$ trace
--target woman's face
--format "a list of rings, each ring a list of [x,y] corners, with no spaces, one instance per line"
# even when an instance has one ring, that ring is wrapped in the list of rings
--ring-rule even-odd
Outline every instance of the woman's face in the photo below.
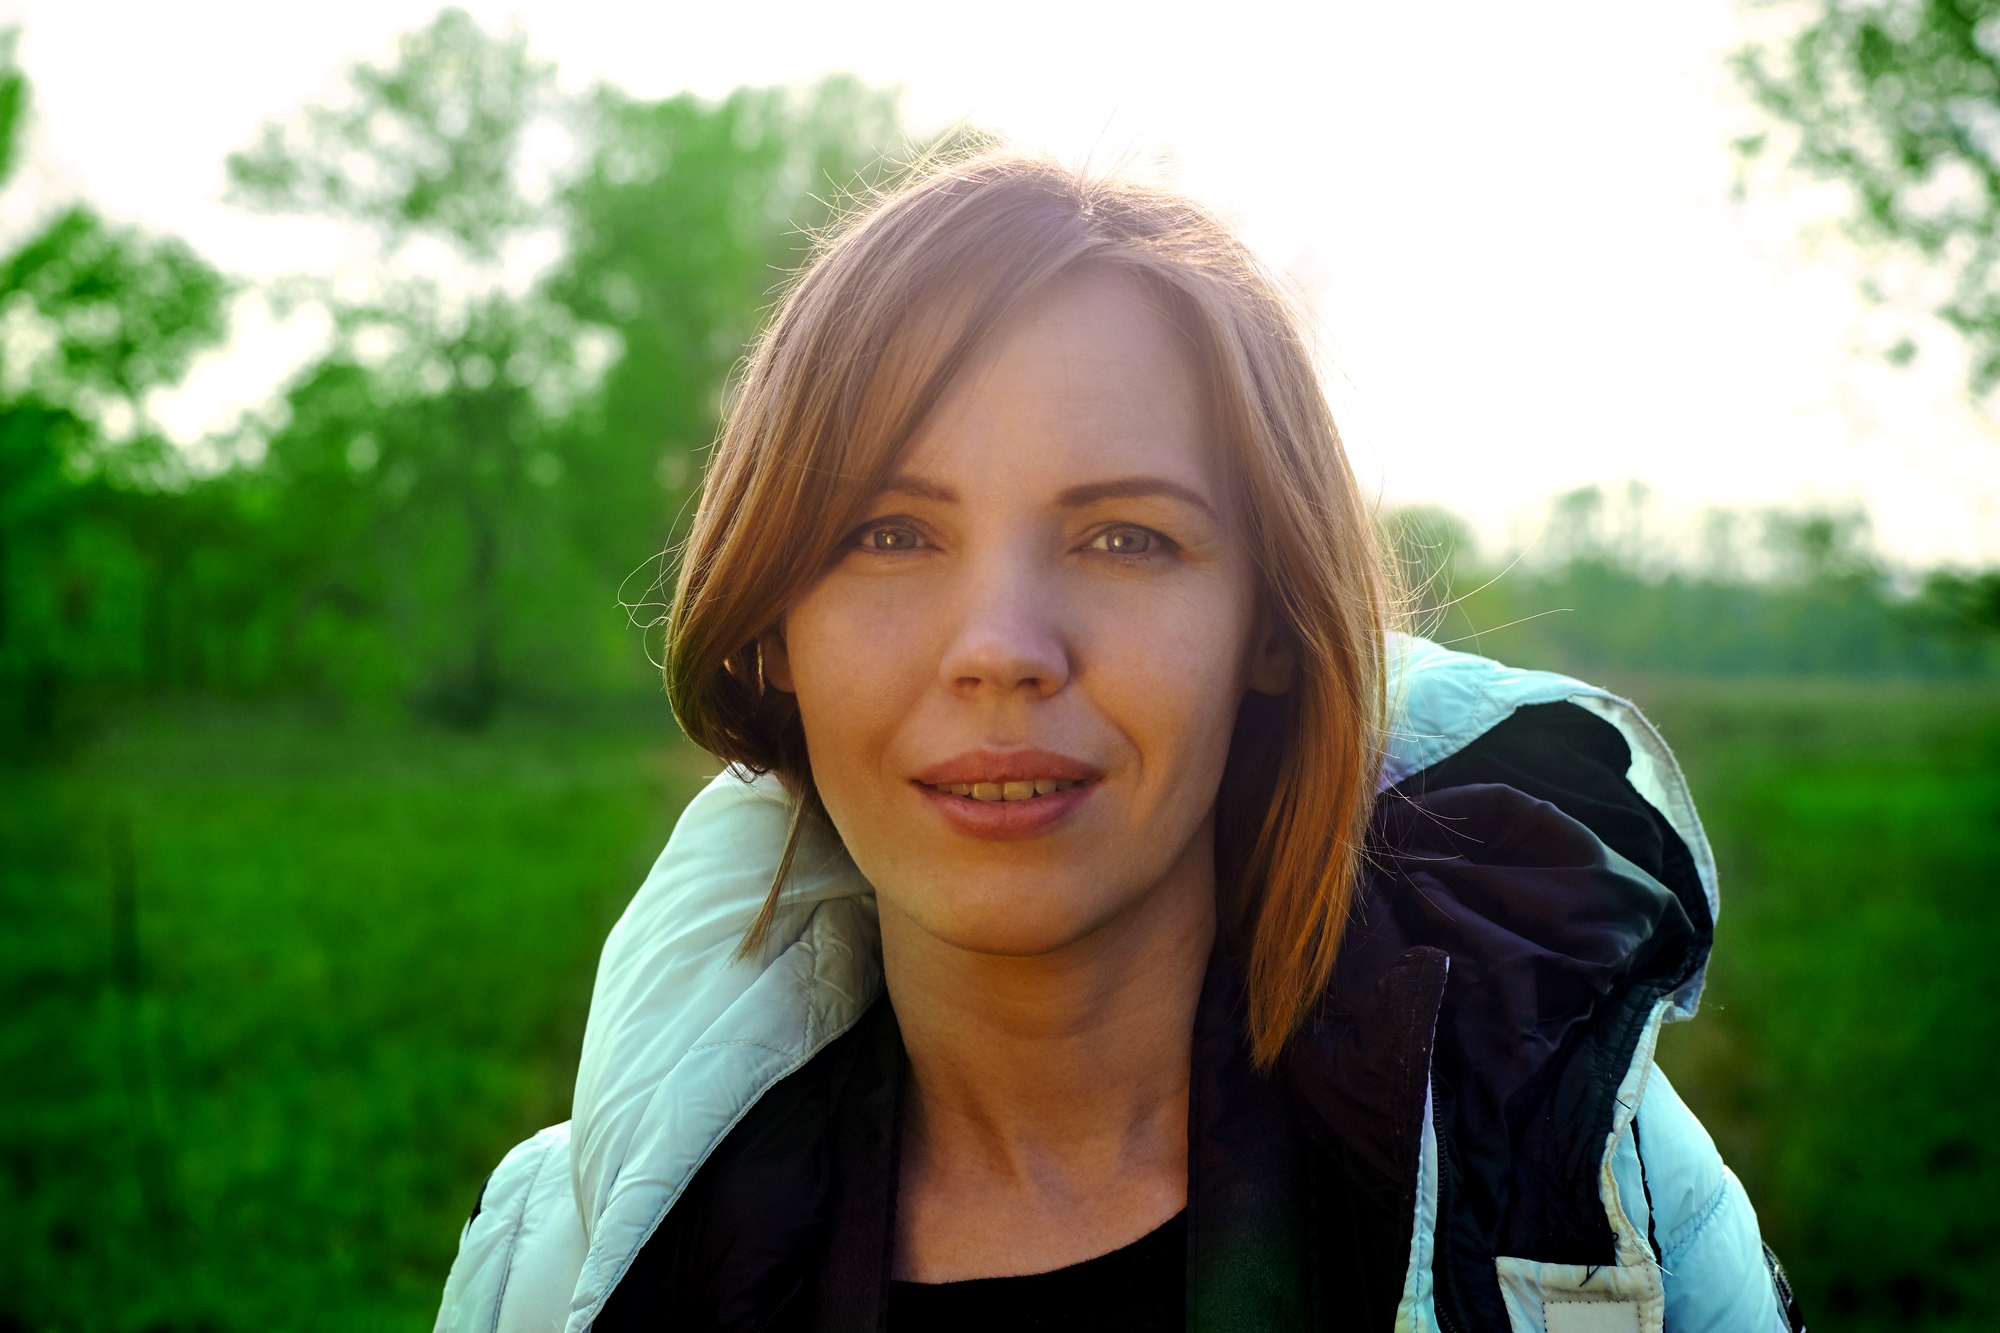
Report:
[[[790,611],[763,648],[770,681],[797,695],[817,787],[846,846],[890,913],[945,944],[981,954],[1051,954],[1141,910],[1170,884],[1212,896],[1212,814],[1238,704],[1246,688],[1284,689],[1288,665],[1258,622],[1253,572],[1191,349],[1131,279],[1095,274],[1066,280],[999,330],[913,440],[897,473],[825,575]]]

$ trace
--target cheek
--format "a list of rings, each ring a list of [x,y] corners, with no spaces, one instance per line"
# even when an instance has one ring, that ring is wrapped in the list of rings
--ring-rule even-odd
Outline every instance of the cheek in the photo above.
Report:
[[[923,649],[923,617],[916,599],[893,597],[880,585],[831,579],[799,602],[785,620],[787,654],[817,783],[831,811],[852,803],[856,781],[878,765],[911,701],[922,689],[929,674]]]
[[[1222,577],[1190,587],[1160,591],[1094,617],[1081,682],[1101,712],[1134,742],[1142,787],[1154,790],[1155,800],[1205,807],[1220,777],[1244,684],[1244,647],[1251,621],[1248,579]]]

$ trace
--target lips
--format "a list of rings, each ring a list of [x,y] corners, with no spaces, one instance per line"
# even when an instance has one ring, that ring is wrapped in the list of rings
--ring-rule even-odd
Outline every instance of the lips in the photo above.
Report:
[[[926,802],[959,833],[987,839],[1017,839],[1041,835],[1063,822],[1091,797],[1103,776],[1101,769],[1051,751],[1026,749],[1022,750],[966,752],[921,771],[911,780]]]

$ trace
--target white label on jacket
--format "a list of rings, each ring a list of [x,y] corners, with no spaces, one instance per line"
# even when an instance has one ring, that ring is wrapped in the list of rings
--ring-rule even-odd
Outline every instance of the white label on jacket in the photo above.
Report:
[[[1495,1263],[1511,1333],[1664,1333],[1664,1292],[1656,1266],[1568,1265],[1502,1257]]]
[[[1551,1302],[1545,1306],[1545,1333],[1640,1333],[1638,1304],[1627,1301],[1613,1302]]]

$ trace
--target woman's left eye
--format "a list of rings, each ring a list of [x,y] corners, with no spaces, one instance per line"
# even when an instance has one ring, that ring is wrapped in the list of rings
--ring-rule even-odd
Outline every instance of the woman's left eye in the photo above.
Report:
[[[1137,528],[1113,528],[1098,535],[1090,544],[1090,548],[1116,555],[1132,556],[1150,553],[1160,541],[1153,533]]]
[[[911,550],[921,545],[921,539],[913,529],[898,526],[882,525],[864,529],[860,536],[860,545],[869,550],[889,552]]]

